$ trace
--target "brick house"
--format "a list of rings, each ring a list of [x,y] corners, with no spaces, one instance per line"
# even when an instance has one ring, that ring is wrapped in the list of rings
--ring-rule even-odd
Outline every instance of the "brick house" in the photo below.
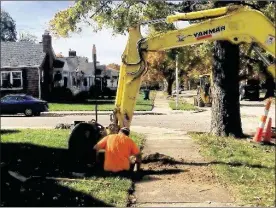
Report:
[[[0,75],[1,97],[7,94],[18,93],[24,93],[32,95],[43,99],[48,100],[48,99],[53,88],[53,67],[63,67],[64,63],[56,58],[55,54],[52,47],[52,38],[46,30],[42,37],[42,42],[38,43],[31,42],[27,41],[13,42],[1,42],[1,64]]]

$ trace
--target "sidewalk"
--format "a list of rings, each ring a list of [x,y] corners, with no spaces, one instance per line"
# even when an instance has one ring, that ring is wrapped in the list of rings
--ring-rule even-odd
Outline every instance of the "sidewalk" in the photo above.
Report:
[[[167,114],[171,113],[172,111],[169,106],[169,104],[165,96],[162,91],[158,91],[156,95],[154,103],[154,107],[152,111],[155,112]]]
[[[144,207],[225,207],[234,206],[234,200],[226,189],[219,184],[216,177],[212,172],[209,162],[200,155],[199,146],[184,132],[171,129],[154,127],[147,127],[133,126],[132,130],[146,135],[146,140],[143,152],[143,158],[152,158],[146,163],[144,160],[142,167],[144,175],[142,179],[135,184],[135,190],[134,195],[136,202],[131,206]],[[166,98],[162,97],[162,93],[157,93],[156,100],[155,111],[171,112]]]

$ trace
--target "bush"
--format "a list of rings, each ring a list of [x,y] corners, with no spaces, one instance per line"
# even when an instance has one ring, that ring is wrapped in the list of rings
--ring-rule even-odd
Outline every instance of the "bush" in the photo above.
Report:
[[[50,100],[50,101],[61,102],[68,102],[72,101],[73,96],[72,92],[69,88],[59,87],[55,87],[55,89],[54,87],[51,93]]]
[[[87,91],[82,91],[78,93],[73,97],[73,101],[76,102],[82,102],[86,101],[89,97],[89,92]]]

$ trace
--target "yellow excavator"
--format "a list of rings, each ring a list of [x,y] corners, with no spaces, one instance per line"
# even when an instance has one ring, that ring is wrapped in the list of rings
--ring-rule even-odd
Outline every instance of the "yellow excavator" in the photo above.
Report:
[[[84,158],[85,153],[84,148],[88,151],[92,149],[91,145],[96,143],[102,137],[109,134],[117,133],[121,127],[130,127],[133,117],[134,110],[141,83],[142,75],[146,73],[147,69],[146,61],[148,52],[156,51],[160,51],[202,43],[208,41],[226,40],[234,44],[241,44],[243,43],[252,44],[252,48],[260,57],[268,67],[268,71],[275,77],[275,63],[270,63],[263,54],[260,49],[260,47],[275,58],[275,26],[264,14],[257,10],[245,6],[237,5],[187,13],[180,13],[168,16],[164,19],[152,20],[144,22],[129,28],[128,33],[129,34],[126,46],[122,56],[119,79],[114,111],[111,116],[111,122],[109,126],[105,127],[92,120],[91,122],[81,122],[74,127],[69,138],[69,148],[74,152],[80,152]],[[141,25],[148,24],[153,24],[163,22],[172,23],[180,21],[200,20],[205,19],[205,20],[191,25],[185,28],[171,31],[148,37],[142,37],[140,30]],[[82,141],[82,145],[77,146],[76,143],[80,144]]]
[[[211,91],[212,87],[212,78],[211,74],[204,74],[199,76],[199,84],[197,88],[197,94],[198,95],[194,96],[194,106],[203,107],[211,107],[212,103],[212,95]]]

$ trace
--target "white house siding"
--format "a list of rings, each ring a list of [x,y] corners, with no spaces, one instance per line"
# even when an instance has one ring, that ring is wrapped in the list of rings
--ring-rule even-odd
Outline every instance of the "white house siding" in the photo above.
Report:
[[[60,60],[65,62],[64,67],[62,68],[56,68],[55,67],[54,72],[60,71],[62,74],[62,79],[58,84],[57,82],[57,86],[64,86],[64,77],[67,77],[67,87],[71,90],[73,94],[76,94],[82,91],[89,91],[90,87],[94,85],[95,83],[95,78],[94,74],[95,74],[94,64],[91,62],[87,62],[87,58],[81,57],[67,57],[65,58],[59,58]],[[107,87],[111,89],[111,90],[115,90],[117,89],[118,79],[118,72],[114,70],[107,69],[105,65],[103,65],[97,64],[97,69],[101,69],[102,73],[101,75],[97,75],[97,77],[101,77],[102,78],[107,75],[111,79],[107,79]],[[83,72],[83,80],[78,87],[76,84],[78,83],[74,82],[74,80],[76,80],[76,72],[80,73]],[[86,80],[88,86],[84,86],[84,80]]]

